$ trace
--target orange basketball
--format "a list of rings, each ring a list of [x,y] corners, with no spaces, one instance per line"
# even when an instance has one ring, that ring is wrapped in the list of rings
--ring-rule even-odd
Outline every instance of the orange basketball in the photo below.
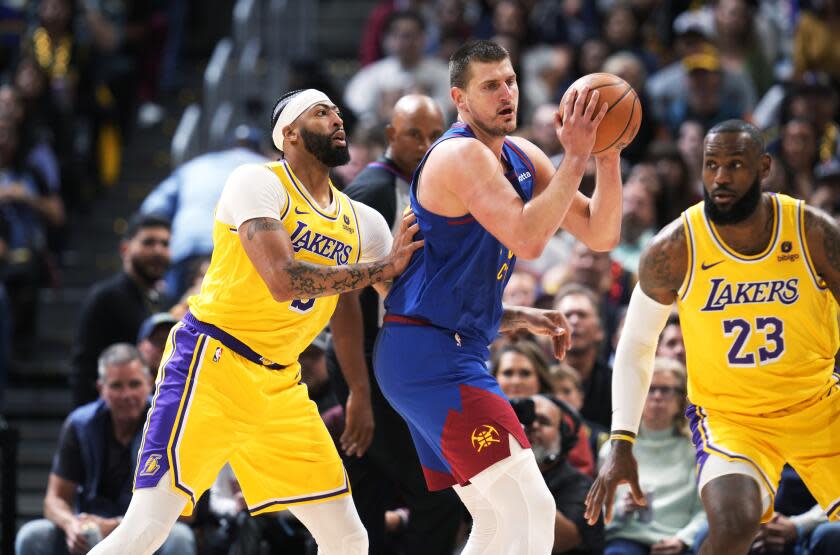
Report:
[[[590,88],[590,93],[595,90],[599,91],[599,104],[606,102],[609,107],[597,130],[595,143],[591,154],[597,156],[605,153],[612,149],[621,150],[631,143],[638,131],[642,115],[641,105],[637,94],[629,84],[618,76],[608,73],[593,73],[580,78],[573,83],[566,92],[561,103],[561,110],[566,97],[572,90],[579,90],[588,84]]]

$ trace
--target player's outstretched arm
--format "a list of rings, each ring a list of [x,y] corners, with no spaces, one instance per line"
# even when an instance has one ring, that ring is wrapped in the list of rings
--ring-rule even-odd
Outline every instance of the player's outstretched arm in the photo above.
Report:
[[[823,211],[806,205],[805,214],[806,240],[815,269],[819,276],[824,279],[836,300],[840,304],[840,225],[831,217]]]
[[[414,251],[423,246],[423,241],[412,241],[418,229],[414,214],[409,212],[403,218],[400,229],[395,236],[390,253],[379,261],[354,265],[326,266],[295,260],[290,237],[279,220],[264,217],[248,220],[239,228],[239,238],[250,260],[265,283],[276,301],[283,302],[299,299],[309,299],[338,294],[389,280],[400,274],[406,267]]]
[[[571,340],[568,321],[560,311],[539,309],[530,307],[505,305],[499,332],[504,333],[513,332],[517,330],[526,330],[536,335],[551,336],[555,357],[559,360],[563,360],[567,349],[571,347]]]
[[[685,233],[682,220],[678,219],[661,231],[643,253],[640,264],[639,281],[632,295],[623,330],[617,348],[613,372],[612,399],[611,450],[587,496],[585,516],[590,525],[597,522],[602,507],[606,507],[605,521],[611,522],[616,488],[620,483],[628,483],[635,503],[645,504],[638,479],[637,465],[632,450],[650,383],[658,338],[666,323],[679,288],[685,277],[688,265],[688,256]]]
[[[471,215],[487,230],[520,258],[531,259],[538,257],[565,217],[575,197],[594,142],[596,129],[606,111],[606,104],[598,102],[597,90],[586,104],[585,94],[568,102],[566,114],[574,114],[566,119],[565,127],[576,137],[566,147],[566,157],[556,173],[543,153],[533,147],[545,160],[549,170],[541,162],[534,180],[538,187],[542,182],[544,190],[526,203],[519,196],[506,179],[497,155],[477,140],[447,140],[433,151],[424,167],[420,183],[420,202],[425,205],[424,197],[426,189],[430,197],[454,197],[452,205],[458,204],[463,210],[451,216]],[[528,141],[515,140],[518,145]],[[534,151],[528,150],[529,159]]]

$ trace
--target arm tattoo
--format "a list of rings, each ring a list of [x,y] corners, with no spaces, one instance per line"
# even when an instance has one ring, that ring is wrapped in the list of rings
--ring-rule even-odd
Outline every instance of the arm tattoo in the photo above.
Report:
[[[278,221],[270,218],[256,218],[250,222],[247,232],[247,239],[252,241],[256,233],[267,231],[271,232],[276,231],[282,228],[282,224]]]
[[[518,312],[517,310],[506,307],[504,307],[503,313],[499,329],[499,332],[504,332],[511,331],[516,328],[517,324],[519,323]]]
[[[824,218],[818,218],[817,221],[822,228],[823,238],[823,247],[828,263],[834,271],[840,272],[840,234],[835,226],[833,226]]]
[[[655,241],[643,257],[640,266],[639,275],[649,289],[666,289],[676,291],[684,279],[686,260],[679,254],[686,251],[686,241],[685,230],[681,219],[674,223],[675,227],[670,230],[666,228],[662,238]]]
[[[298,298],[306,299],[337,294],[362,288],[389,279],[386,270],[388,263],[383,261],[363,264],[330,267],[298,261],[292,261],[285,269],[290,281],[290,293]]]

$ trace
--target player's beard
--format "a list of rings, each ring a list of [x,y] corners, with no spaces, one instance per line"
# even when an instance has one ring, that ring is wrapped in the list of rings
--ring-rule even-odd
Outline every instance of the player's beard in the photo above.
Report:
[[[761,178],[757,175],[754,183],[741,198],[736,201],[726,210],[720,210],[715,204],[709,193],[704,186],[703,188],[704,198],[704,210],[707,217],[714,223],[718,225],[731,225],[739,223],[745,220],[754,213],[758,206],[762,195]]]
[[[472,124],[484,133],[493,137],[504,137],[514,132],[516,129],[517,109],[514,104],[509,107],[513,109],[513,118],[510,124],[505,123],[498,125],[493,125],[493,119],[489,120],[489,122],[485,122],[475,116]],[[499,114],[494,114],[494,118]]]
[[[324,165],[331,168],[341,166],[347,164],[351,158],[348,145],[340,146],[333,145],[333,135],[311,132],[301,127],[300,132],[303,139],[304,147]]]

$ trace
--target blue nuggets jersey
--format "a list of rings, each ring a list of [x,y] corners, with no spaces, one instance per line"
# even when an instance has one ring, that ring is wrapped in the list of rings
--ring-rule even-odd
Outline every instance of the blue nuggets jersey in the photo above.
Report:
[[[425,246],[415,253],[407,269],[396,279],[385,302],[387,313],[422,320],[439,327],[455,331],[465,336],[491,343],[497,334],[502,315],[502,293],[515,264],[514,254],[485,229],[470,215],[454,218],[440,216],[425,210],[417,201],[417,187],[422,170],[431,151],[443,141],[461,138],[476,138],[469,126],[458,122],[433,144],[415,172],[410,189],[410,203],[419,224],[419,231],[415,239],[425,239]],[[525,203],[530,200],[533,190],[535,168],[525,153],[506,138],[501,155],[509,170],[506,176]]]

